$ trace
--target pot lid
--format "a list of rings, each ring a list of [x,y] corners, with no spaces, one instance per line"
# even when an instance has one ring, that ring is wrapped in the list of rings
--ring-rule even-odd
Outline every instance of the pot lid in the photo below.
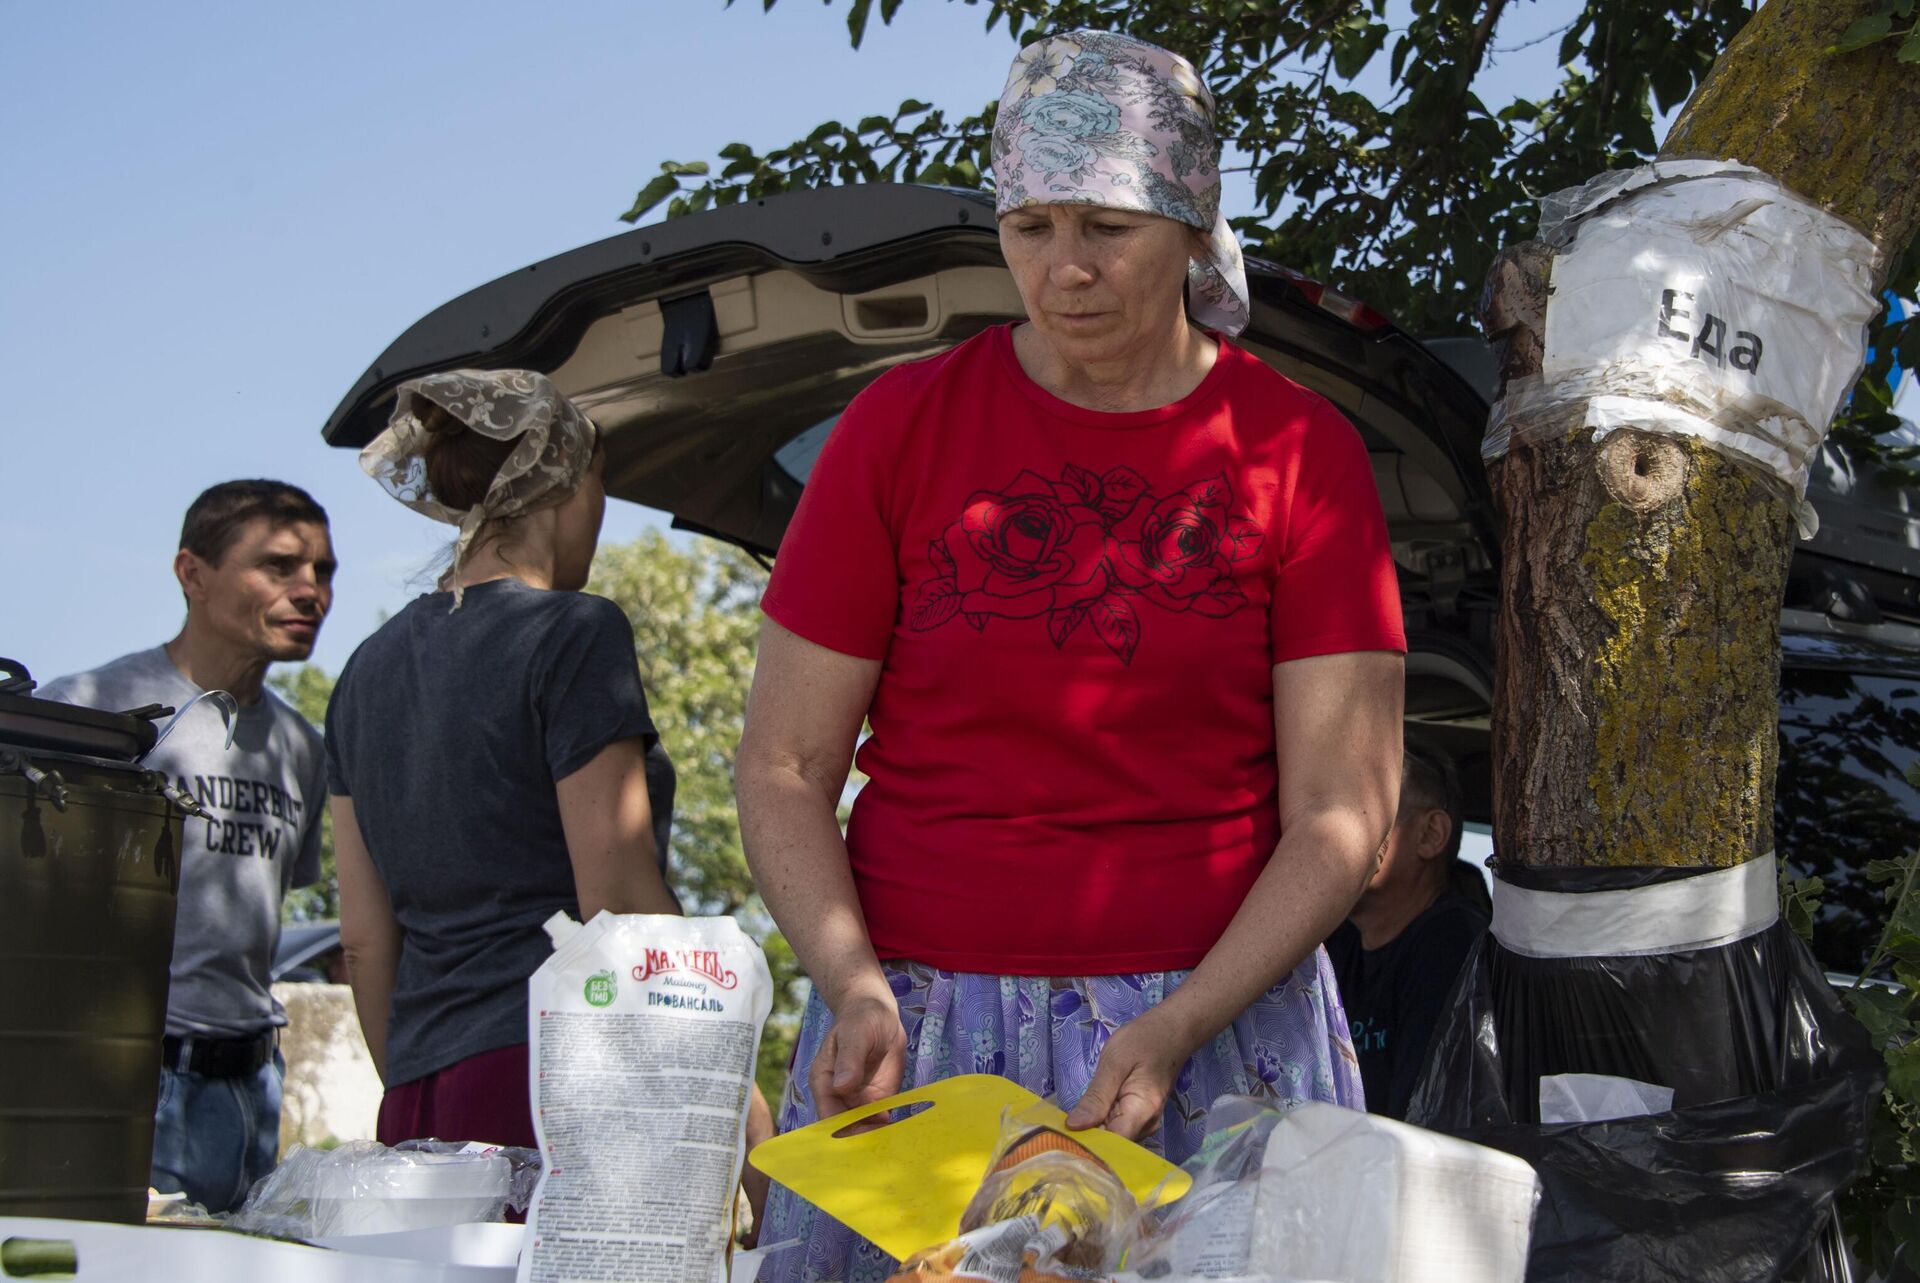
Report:
[[[159,732],[151,719],[170,715],[174,710],[157,705],[130,711],[106,711],[32,696],[36,684],[24,664],[0,657],[0,745],[24,749],[59,752],[120,761],[136,761],[154,746]]]

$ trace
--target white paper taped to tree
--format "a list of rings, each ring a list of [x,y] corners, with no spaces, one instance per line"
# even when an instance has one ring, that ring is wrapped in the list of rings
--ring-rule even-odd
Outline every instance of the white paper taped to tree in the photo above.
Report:
[[[1511,432],[1535,440],[1588,427],[1601,436],[1619,427],[1698,437],[1788,482],[1796,496],[1804,494],[1808,465],[1861,371],[1867,325],[1880,307],[1874,288],[1877,252],[1867,236],[1750,167],[1727,162],[1679,161],[1611,174],[1542,201],[1541,237],[1554,247],[1540,376],[1513,382],[1494,415],[1483,454],[1490,459],[1505,452]],[[1551,414],[1551,410],[1584,403],[1583,419]]]

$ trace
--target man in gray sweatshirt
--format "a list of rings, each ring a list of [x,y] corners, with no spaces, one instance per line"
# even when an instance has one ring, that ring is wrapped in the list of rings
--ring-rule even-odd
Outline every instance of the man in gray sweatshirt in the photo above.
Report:
[[[213,1211],[232,1209],[276,1162],[283,1070],[276,1039],[286,1016],[270,993],[270,972],[287,891],[317,881],[326,785],[321,736],[263,683],[270,664],[307,659],[331,603],[334,560],[326,514],[305,491],[277,481],[247,480],[214,485],[188,508],[173,568],[187,602],[186,622],[172,641],[46,685],[40,695],[115,712],[157,703],[183,709],[206,690],[225,690],[240,706],[230,748],[221,711],[211,700],[193,707],[145,762],[197,800],[208,816],[186,819],[151,1184],[161,1192],[179,1191]]]

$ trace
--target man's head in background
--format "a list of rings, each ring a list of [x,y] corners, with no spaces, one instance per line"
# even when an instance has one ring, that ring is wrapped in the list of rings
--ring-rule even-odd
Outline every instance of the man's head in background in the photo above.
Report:
[[[1450,757],[1428,742],[1409,736],[1405,742],[1402,785],[1398,810],[1381,863],[1362,896],[1362,906],[1371,901],[1433,900],[1446,887],[1462,841],[1462,794],[1458,774]]]
[[[268,480],[237,480],[210,487],[191,504],[184,519],[174,570],[188,605],[188,632],[267,662],[303,661],[311,654],[321,625],[331,605],[335,560],[325,511],[307,492],[289,484]]]

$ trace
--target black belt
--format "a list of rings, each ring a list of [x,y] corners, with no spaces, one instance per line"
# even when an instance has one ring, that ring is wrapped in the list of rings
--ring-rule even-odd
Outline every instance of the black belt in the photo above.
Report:
[[[235,1039],[223,1039],[166,1035],[163,1041],[164,1066],[169,1069],[196,1073],[205,1077],[230,1078],[253,1074],[271,1061],[277,1042],[277,1030],[270,1030],[259,1035]]]

